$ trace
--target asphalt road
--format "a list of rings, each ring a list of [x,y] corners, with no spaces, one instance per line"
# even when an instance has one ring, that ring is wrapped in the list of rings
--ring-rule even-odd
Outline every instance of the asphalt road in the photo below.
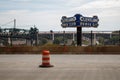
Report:
[[[0,55],[0,80],[120,80],[120,55],[51,55],[51,64],[55,66],[51,68],[40,68],[37,66],[41,65],[41,55]]]

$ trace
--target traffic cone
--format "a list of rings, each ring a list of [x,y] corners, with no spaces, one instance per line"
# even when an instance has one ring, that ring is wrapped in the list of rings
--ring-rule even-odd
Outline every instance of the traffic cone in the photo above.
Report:
[[[50,64],[50,51],[46,50],[43,50],[42,53],[42,63],[39,67],[45,68],[52,67],[54,66]]]

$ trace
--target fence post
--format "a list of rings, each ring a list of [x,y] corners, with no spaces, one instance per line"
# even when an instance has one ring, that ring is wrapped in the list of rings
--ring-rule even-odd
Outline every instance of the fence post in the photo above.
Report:
[[[94,33],[94,46],[96,46],[96,33]]]
[[[119,47],[120,45],[120,29],[119,31]]]
[[[63,42],[65,46],[65,31],[63,31]]]

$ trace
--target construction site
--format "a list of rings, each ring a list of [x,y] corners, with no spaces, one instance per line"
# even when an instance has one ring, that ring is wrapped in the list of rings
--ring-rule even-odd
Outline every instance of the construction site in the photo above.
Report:
[[[54,30],[46,31],[40,31],[34,26],[32,26],[29,30],[16,28],[16,20],[14,20],[14,28],[0,28],[0,80],[119,80],[120,78],[119,73],[120,75],[120,55],[119,57],[120,51],[120,30],[114,31],[83,31],[81,35],[82,36],[80,46],[78,45],[77,40],[77,35],[78,33],[74,31],[52,31]]]
[[[120,71],[120,29],[114,30],[105,30],[104,32],[104,28],[102,31],[98,30],[89,30],[85,31],[81,28],[89,28],[91,27],[96,28],[100,25],[98,24],[99,20],[98,16],[94,15],[91,17],[87,17],[80,14],[75,14],[75,15],[71,17],[63,16],[61,18],[61,27],[64,28],[76,28],[76,31],[58,31],[52,30],[49,28],[51,30],[44,31],[39,31],[39,29],[35,26],[37,25],[29,26],[29,29],[19,28],[16,25],[16,19],[13,20],[4,24],[0,25],[0,80],[120,80],[120,75],[119,77]],[[8,28],[7,24],[11,24],[12,22],[13,26]]]

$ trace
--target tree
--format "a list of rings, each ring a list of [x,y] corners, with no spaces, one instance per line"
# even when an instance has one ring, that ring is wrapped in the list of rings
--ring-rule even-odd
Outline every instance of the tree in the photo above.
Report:
[[[0,32],[1,34],[3,30],[2,30],[0,26]]]
[[[99,37],[99,40],[98,40],[101,45],[104,45],[104,38],[103,37]]]
[[[114,36],[108,41],[111,41],[109,42],[113,44],[112,45],[118,44],[119,42],[119,37],[118,36]]]
[[[39,41],[39,45],[44,45],[48,42],[47,39],[43,38]]]
[[[29,35],[31,39],[31,45],[34,45],[32,44],[34,39],[35,40],[36,40],[35,44],[37,45],[37,38],[39,30],[34,26],[34,29],[32,26],[29,31]]]
[[[53,42],[53,44],[60,44],[60,40],[59,39],[55,39]]]

